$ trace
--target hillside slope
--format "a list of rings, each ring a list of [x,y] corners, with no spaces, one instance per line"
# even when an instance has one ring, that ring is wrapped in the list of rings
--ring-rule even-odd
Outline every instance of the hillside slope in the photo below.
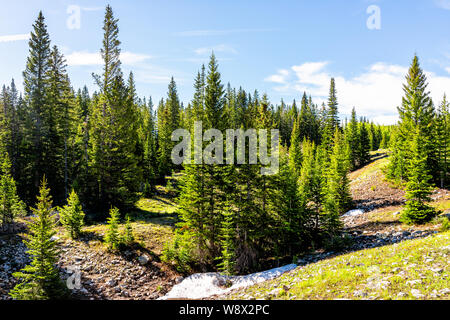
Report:
[[[300,267],[274,280],[268,281],[230,294],[221,298],[230,299],[373,299],[450,299],[450,231],[421,239],[409,240],[396,244],[354,252]]]
[[[297,261],[302,266],[276,279],[245,289],[235,291],[227,295],[214,298],[237,299],[337,299],[341,298],[352,299],[398,299],[402,298],[423,299],[446,299],[450,298],[449,268],[450,232],[438,234],[441,226],[440,216],[427,224],[419,226],[408,226],[401,223],[399,218],[405,202],[403,188],[393,185],[385,179],[384,170],[389,160],[387,152],[382,151],[372,153],[372,163],[350,174],[351,183],[350,188],[356,208],[351,214],[342,216],[344,230],[351,242],[347,247],[335,252],[316,251],[303,256]],[[450,215],[450,193],[443,189],[435,189],[432,205],[439,209],[443,215]]]

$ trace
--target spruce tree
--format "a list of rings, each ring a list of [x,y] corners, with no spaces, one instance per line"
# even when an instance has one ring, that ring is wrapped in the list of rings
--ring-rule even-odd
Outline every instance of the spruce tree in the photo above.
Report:
[[[52,201],[45,177],[44,176],[41,186],[36,208],[31,209],[35,215],[29,225],[30,232],[25,243],[28,249],[28,253],[32,259],[31,263],[19,272],[14,273],[13,276],[22,280],[9,294],[15,299],[24,300],[59,299],[64,298],[65,292],[63,284],[60,278],[57,266],[59,251],[57,246],[57,242],[54,238],[56,233],[55,228],[55,220],[53,214]]]
[[[439,179],[440,187],[443,188],[448,184],[449,167],[450,157],[450,127],[449,106],[445,94],[443,100],[439,106],[435,121],[435,140],[439,171]]]
[[[323,217],[326,233],[336,236],[342,225],[339,216],[351,207],[352,199],[349,190],[349,180],[347,175],[349,170],[349,150],[348,145],[344,139],[338,129],[336,129],[334,140],[334,145],[329,170],[327,176]]]
[[[131,223],[130,216],[128,215],[126,216],[125,225],[125,230],[123,240],[124,244],[128,246],[132,244],[134,242],[135,238],[134,239],[133,229]]]
[[[107,229],[105,237],[105,241],[107,245],[110,250],[115,251],[119,249],[120,243],[119,226],[120,220],[120,216],[119,209],[115,208],[111,208],[109,212],[109,217],[107,220]]]
[[[24,83],[24,99],[27,106],[27,116],[28,125],[26,126],[25,143],[26,153],[28,157],[26,166],[21,174],[20,185],[26,192],[25,198],[27,203],[31,204],[33,198],[39,189],[39,184],[45,168],[49,164],[44,162],[44,156],[45,152],[44,147],[46,143],[46,123],[45,119],[47,103],[47,93],[49,85],[50,53],[51,55],[49,35],[42,12],[39,12],[38,17],[33,26],[33,30],[29,42],[29,55],[27,59],[26,68],[23,73]],[[28,186],[25,190],[24,184]]]
[[[8,154],[3,155],[3,161],[1,169],[0,184],[0,219],[2,228],[4,229],[10,226],[14,222],[14,218],[18,216],[24,215],[26,212],[25,208],[25,204],[20,200],[17,194],[16,184],[11,174],[11,164],[9,160]]]
[[[367,124],[363,121],[361,121],[359,127],[359,139],[357,147],[358,157],[358,162],[359,166],[363,166],[367,164],[370,160],[370,142],[369,133],[367,128]]]
[[[408,179],[410,172],[413,168],[409,166],[403,167],[404,163],[408,164],[413,157],[412,150],[413,139],[418,129],[422,136],[422,141],[427,160],[427,166],[433,177],[438,177],[438,168],[436,156],[436,146],[433,140],[433,129],[435,112],[432,100],[427,89],[427,78],[420,66],[418,57],[414,56],[413,60],[406,76],[406,82],[403,86],[404,95],[401,106],[398,109],[400,119],[396,139],[393,148],[393,161],[390,162],[389,172],[391,177],[398,179]]]
[[[60,209],[60,219],[62,224],[65,228],[72,239],[77,239],[81,233],[81,229],[84,223],[84,218],[85,214],[84,213],[80,202],[78,196],[73,189],[67,200],[67,205],[61,208]]]
[[[414,223],[419,224],[428,222],[437,215],[436,210],[426,203],[431,201],[432,185],[430,184],[431,176],[427,167],[427,155],[425,148],[424,139],[420,132],[417,132],[414,138],[412,148],[412,157],[410,165],[410,174],[406,189],[406,207],[401,216],[400,221],[410,224]]]
[[[358,125],[355,108],[352,109],[351,119],[348,125],[346,133],[346,138],[348,142],[350,149],[351,169],[356,169],[360,164],[358,160],[360,160],[359,153],[360,147],[360,143],[366,143],[361,141],[358,130]]]

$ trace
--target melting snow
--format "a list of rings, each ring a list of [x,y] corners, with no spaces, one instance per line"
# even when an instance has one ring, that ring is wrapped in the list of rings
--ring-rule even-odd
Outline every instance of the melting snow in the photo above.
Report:
[[[342,215],[342,217],[346,217],[357,216],[362,214],[365,212],[361,209],[353,209],[355,210],[351,210],[346,213]]]
[[[269,280],[278,277],[284,273],[296,268],[297,264],[290,264],[285,266],[243,276],[226,276],[219,273],[202,273],[194,274],[186,278],[179,284],[174,286],[171,291],[164,296],[160,298],[161,300],[172,299],[198,299],[217,294],[223,294],[234,289],[250,286],[254,284]],[[222,285],[228,282],[232,286],[226,287]]]

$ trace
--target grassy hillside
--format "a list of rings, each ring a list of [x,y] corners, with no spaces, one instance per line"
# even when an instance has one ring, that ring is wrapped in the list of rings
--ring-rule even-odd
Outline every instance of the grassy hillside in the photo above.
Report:
[[[359,251],[343,255],[298,268],[276,279],[228,295],[226,299],[372,299],[450,299],[450,231],[425,238],[406,241],[397,244]]]

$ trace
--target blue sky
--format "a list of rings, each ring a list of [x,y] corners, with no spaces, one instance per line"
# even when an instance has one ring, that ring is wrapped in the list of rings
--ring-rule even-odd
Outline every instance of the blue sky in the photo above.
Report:
[[[401,102],[402,82],[412,57],[416,51],[428,76],[432,96],[437,104],[444,93],[450,94],[450,0],[350,0],[290,1],[242,0],[213,1],[209,0],[161,1],[114,0],[108,1],[22,0],[10,1],[0,0],[0,84],[8,83],[13,76],[20,88],[28,50],[26,38],[38,13],[42,9],[47,23],[52,43],[58,45],[68,59],[70,76],[75,89],[86,84],[92,92],[95,88],[91,73],[100,71],[98,52],[101,46],[104,6],[110,3],[119,21],[123,68],[125,72],[134,70],[139,96],[152,96],[155,102],[165,95],[170,77],[175,77],[181,99],[187,104],[193,93],[193,80],[202,63],[207,64],[210,51],[215,50],[224,82],[251,91],[258,89],[261,93],[266,92],[273,103],[278,103],[282,97],[289,104],[295,97],[298,101],[305,90],[319,103],[326,99],[330,77],[335,77],[342,116],[348,115],[354,105],[359,115],[365,115],[379,123],[393,123],[396,119],[396,106]],[[74,6],[80,10],[79,26],[73,23],[73,11],[67,11]],[[378,29],[368,28],[367,20],[380,23]],[[373,7],[379,11],[379,17],[374,15]]]

